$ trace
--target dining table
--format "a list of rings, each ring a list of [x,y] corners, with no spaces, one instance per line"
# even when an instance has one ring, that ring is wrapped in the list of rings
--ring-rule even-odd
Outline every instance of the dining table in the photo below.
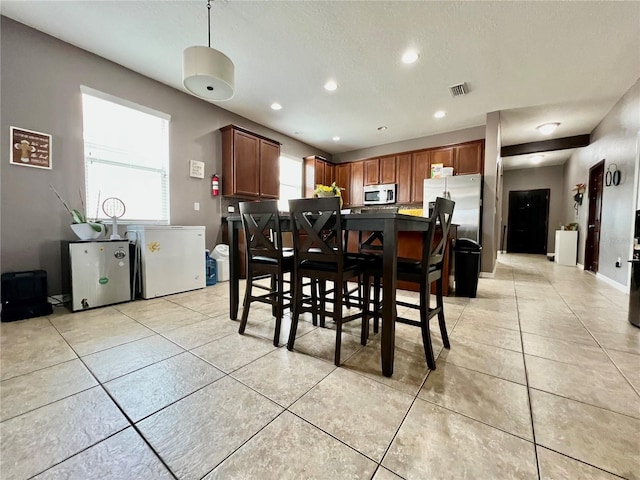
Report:
[[[431,219],[423,217],[390,212],[377,212],[375,213],[348,213],[342,214],[343,229],[347,231],[374,232],[380,232],[383,240],[381,251],[383,268],[382,283],[383,290],[381,336],[381,362],[383,375],[390,378],[393,374],[395,345],[396,300],[398,246],[398,232],[422,232],[425,237],[432,225]],[[238,239],[242,231],[241,216],[227,216],[229,251],[229,287],[230,291],[229,300],[229,315],[232,320],[237,320],[239,301],[240,257]],[[280,213],[281,231],[292,231],[292,222],[288,213]]]

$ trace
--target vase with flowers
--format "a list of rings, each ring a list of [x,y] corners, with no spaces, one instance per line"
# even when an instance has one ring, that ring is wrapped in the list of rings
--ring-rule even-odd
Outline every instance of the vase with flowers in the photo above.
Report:
[[[329,197],[334,196],[339,197],[340,201],[340,207],[344,206],[343,205],[343,200],[341,195],[341,191],[345,189],[344,188],[337,186],[335,182],[328,186],[326,185],[319,185],[321,184],[316,185],[316,189],[314,191],[314,197]]]
[[[86,215],[84,201],[81,193],[79,190],[81,209],[74,209],[70,208],[66,201],[62,199],[60,195],[50,183],[50,187],[71,216],[72,222],[70,226],[73,232],[82,240],[93,240],[108,232],[108,226],[97,219],[97,212],[94,220],[89,220]]]

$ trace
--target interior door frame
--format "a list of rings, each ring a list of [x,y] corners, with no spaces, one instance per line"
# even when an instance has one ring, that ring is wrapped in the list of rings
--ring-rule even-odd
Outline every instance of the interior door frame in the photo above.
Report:
[[[596,211],[595,213],[596,204],[599,204],[599,211],[597,216],[601,221],[602,215],[602,201],[605,159],[590,167],[589,172],[588,196],[589,202],[588,206],[587,231],[585,245],[584,270],[597,273],[599,268],[599,255],[600,233],[600,228],[598,228],[597,240],[595,237],[595,225]],[[597,183],[593,180],[599,176],[601,181]],[[600,197],[600,202],[595,202],[596,195]],[[596,185],[600,186],[599,191]],[[594,248],[589,248],[591,244]]]

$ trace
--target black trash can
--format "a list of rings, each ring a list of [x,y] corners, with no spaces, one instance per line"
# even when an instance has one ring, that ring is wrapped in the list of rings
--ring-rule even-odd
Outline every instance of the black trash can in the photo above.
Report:
[[[479,243],[471,239],[466,238],[456,239],[454,249],[455,271],[455,292],[456,296],[461,296],[475,298],[477,293],[478,278],[480,270],[481,252],[482,248]]]

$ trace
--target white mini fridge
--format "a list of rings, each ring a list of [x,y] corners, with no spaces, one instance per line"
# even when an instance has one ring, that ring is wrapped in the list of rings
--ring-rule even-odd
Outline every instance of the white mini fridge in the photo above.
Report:
[[[166,226],[144,225],[131,225],[127,227],[128,239],[136,244],[136,252],[139,269],[136,275],[140,280],[142,297],[147,299],[206,287],[205,268],[205,226]]]
[[[72,298],[71,302],[73,311],[83,310],[116,303],[125,302],[131,300],[129,245],[129,241],[79,241],[75,242],[68,242],[69,262]]]

